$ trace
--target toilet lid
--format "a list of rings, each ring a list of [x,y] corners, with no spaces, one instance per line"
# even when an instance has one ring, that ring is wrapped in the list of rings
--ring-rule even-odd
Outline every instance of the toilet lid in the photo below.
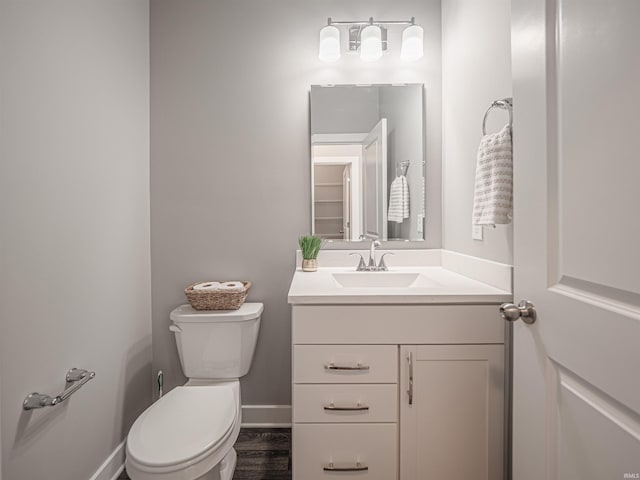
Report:
[[[129,433],[127,441],[128,454],[141,464],[158,467],[175,465],[186,462],[215,447],[226,435],[232,427],[236,417],[236,403],[232,388],[222,386],[185,386],[175,388],[152,405],[136,420]]]

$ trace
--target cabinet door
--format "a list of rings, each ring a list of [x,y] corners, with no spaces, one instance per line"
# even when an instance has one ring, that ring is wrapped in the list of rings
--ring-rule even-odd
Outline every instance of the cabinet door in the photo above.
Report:
[[[423,346],[401,346],[400,433],[400,480],[444,479],[449,478],[472,478],[476,480],[503,480],[503,461],[504,345],[421,345]]]

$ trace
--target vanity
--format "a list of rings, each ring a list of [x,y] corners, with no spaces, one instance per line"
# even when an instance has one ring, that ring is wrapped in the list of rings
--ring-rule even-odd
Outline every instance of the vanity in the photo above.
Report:
[[[389,272],[355,272],[356,262],[350,251],[321,251],[319,272],[295,271],[288,298],[292,308],[292,364],[293,480],[311,480],[341,477],[383,480],[404,480],[462,478],[497,480],[505,478],[506,377],[505,367],[508,363],[508,330],[499,313],[499,304],[511,300],[511,267],[441,250],[397,250],[387,257]]]

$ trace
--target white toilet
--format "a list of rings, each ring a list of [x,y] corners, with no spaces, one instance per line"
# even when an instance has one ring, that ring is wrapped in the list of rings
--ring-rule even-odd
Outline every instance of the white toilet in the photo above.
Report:
[[[238,436],[241,422],[241,407],[239,377],[244,376],[250,368],[256,344],[263,307],[262,303],[245,303],[236,311],[196,311],[189,305],[183,305],[170,312],[172,323],[170,330],[174,332],[183,371],[189,379],[185,385],[172,390],[143,412],[133,425],[127,437],[126,470],[132,480],[231,480],[235,468],[236,456],[233,446]]]

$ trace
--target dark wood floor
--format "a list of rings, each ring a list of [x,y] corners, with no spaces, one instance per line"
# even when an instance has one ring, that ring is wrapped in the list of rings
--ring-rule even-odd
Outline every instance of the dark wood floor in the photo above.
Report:
[[[242,429],[235,446],[238,456],[237,463],[233,479],[238,480],[291,480],[290,450],[291,438],[291,429]]]
[[[235,448],[238,456],[233,480],[291,480],[290,450],[291,442],[291,429],[241,429]],[[119,480],[129,480],[128,475],[124,471]]]

